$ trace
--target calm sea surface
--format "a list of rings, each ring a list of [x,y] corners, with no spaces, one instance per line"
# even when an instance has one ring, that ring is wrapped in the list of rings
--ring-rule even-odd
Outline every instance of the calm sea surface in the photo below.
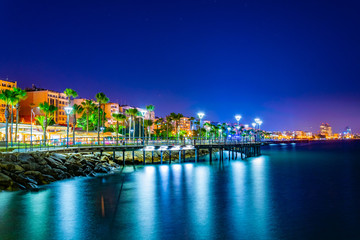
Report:
[[[15,239],[155,239],[360,239],[360,142],[345,142],[275,145],[264,148],[262,156],[245,160],[226,160],[221,164],[215,160],[211,166],[208,162],[136,167],[128,167],[121,172],[108,176],[92,178],[78,178],[54,183],[44,187],[40,192],[0,192],[0,240]]]

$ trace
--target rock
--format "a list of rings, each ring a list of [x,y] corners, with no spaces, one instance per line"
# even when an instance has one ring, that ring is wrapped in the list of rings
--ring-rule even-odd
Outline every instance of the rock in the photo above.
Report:
[[[0,169],[4,169],[8,171],[14,172],[19,171],[21,172],[25,170],[22,167],[16,163],[10,162],[0,162]]]
[[[38,164],[34,162],[29,162],[25,164],[21,164],[21,167],[25,169],[27,171],[37,171],[41,169],[41,165]]]
[[[59,160],[52,159],[54,158],[48,157],[50,158],[46,158],[47,163],[52,167],[54,168],[58,168],[64,171],[68,170],[67,169],[63,164],[64,163],[57,161]]]
[[[9,187],[12,183],[12,179],[8,176],[3,173],[0,172],[0,186],[7,187]],[[4,187],[3,189],[5,189]]]
[[[17,160],[21,162],[22,163],[26,163],[34,161],[34,157],[31,155],[27,153],[21,153],[17,156]]]

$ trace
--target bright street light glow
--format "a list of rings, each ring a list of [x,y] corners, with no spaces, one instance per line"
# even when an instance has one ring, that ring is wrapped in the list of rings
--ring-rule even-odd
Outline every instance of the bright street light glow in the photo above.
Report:
[[[68,106],[69,107],[64,107],[65,113],[68,115],[72,112],[73,108]]]
[[[239,122],[242,117],[241,115],[237,115],[236,114],[235,119]]]
[[[245,128],[249,128],[249,125],[247,124],[244,125]]]
[[[255,128],[256,124],[257,123],[252,123],[253,128]]]
[[[201,119],[203,118],[205,114],[202,112],[200,112],[197,114],[200,120]]]
[[[144,117],[147,112],[146,110],[140,110],[141,115]]]
[[[255,123],[257,123],[261,120],[258,118],[256,118],[254,119]]]

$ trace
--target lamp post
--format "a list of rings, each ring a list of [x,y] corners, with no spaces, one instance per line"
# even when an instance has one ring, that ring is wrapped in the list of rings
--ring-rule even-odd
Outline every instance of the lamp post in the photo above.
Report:
[[[200,112],[197,114],[199,118],[199,130],[200,142],[201,144],[201,121],[205,114],[202,112]]]
[[[73,108],[69,106],[68,106],[64,108],[65,112],[67,115],[67,149],[69,145],[69,118],[71,111],[72,113]]]
[[[220,140],[221,142],[221,137],[222,129],[219,129],[219,134]]]
[[[201,138],[201,121],[205,114],[202,112],[200,112],[197,114],[199,118],[199,132]]]
[[[142,137],[145,138],[145,134],[144,136],[145,130],[144,122],[145,114],[148,112],[146,110],[142,109],[140,112],[142,116],[143,122],[143,132]]]
[[[33,118],[33,114],[35,118],[35,114],[33,109],[31,106],[31,115],[30,113],[31,117],[31,121],[30,136],[30,145],[32,150],[32,137],[33,133],[32,135],[33,126],[32,128],[33,124],[33,120],[32,116]]]
[[[252,122],[252,126],[254,130],[254,141],[256,141],[255,137],[256,125],[258,125],[254,122],[253,124]]]

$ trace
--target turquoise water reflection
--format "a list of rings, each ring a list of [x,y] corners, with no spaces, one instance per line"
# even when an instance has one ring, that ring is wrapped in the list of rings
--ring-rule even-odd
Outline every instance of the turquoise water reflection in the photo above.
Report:
[[[193,163],[138,167],[128,167],[121,172],[108,176],[92,178],[79,178],[58,182],[45,187],[39,192],[0,192],[0,239],[196,239],[345,239],[358,239],[359,235],[360,208],[358,204],[360,184],[359,143],[338,144],[332,145],[283,145],[271,146],[265,151],[263,156],[242,160],[207,163]]]

